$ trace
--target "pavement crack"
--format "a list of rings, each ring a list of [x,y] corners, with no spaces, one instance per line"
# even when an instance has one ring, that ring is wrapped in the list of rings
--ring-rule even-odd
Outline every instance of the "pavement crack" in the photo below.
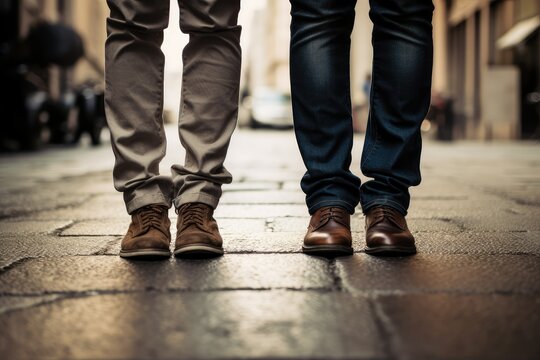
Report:
[[[70,201],[66,203],[48,208],[32,209],[31,203],[28,208],[16,210],[11,211],[7,213],[0,213],[0,220],[2,220],[14,218],[18,218],[24,216],[30,216],[41,213],[45,211],[51,211],[76,208],[76,207],[80,206],[92,198],[92,195],[86,195],[74,201]]]
[[[22,258],[15,260],[7,265],[0,267],[0,275],[10,270],[15,267],[28,261],[34,259],[34,257],[25,257],[23,258]]]
[[[328,263],[329,269],[330,274],[332,279],[332,285],[333,289],[337,292],[341,292],[345,291],[344,287],[343,286],[343,279],[342,279],[335,259],[330,259]]]
[[[0,315],[12,313],[13,312],[26,310],[44,305],[53,303],[62,300],[66,298],[66,296],[55,294],[50,295],[43,295],[38,297],[37,301],[33,302],[29,304],[24,304],[20,302],[16,303],[15,305],[9,306],[0,307]],[[24,298],[30,298],[29,296]]]
[[[330,288],[324,287],[306,287],[302,288],[288,287],[221,287],[205,289],[206,288],[160,288],[151,285],[138,289],[92,289],[81,291],[43,291],[24,293],[8,293],[6,292],[0,293],[0,297],[14,297],[37,298],[47,296],[59,296],[58,300],[73,298],[96,296],[135,294],[155,293],[164,294],[202,293],[229,292],[243,291],[258,292],[286,291],[297,292],[329,293],[334,291]]]
[[[266,218],[265,221],[265,232],[274,232],[275,228],[275,219],[273,218]]]
[[[375,324],[377,328],[381,335],[379,338],[383,345],[383,350],[389,358],[394,359],[399,359],[403,358],[403,354],[399,352],[399,334],[394,330],[392,325],[391,320],[384,311],[379,303],[378,303],[372,299],[368,299],[367,302],[373,316]]]
[[[111,255],[112,249],[117,245],[121,238],[114,238],[106,243],[102,248],[95,252],[90,255],[92,256]]]
[[[62,232],[70,228],[80,221],[75,220],[71,220],[73,221],[70,221],[66,224],[62,226],[56,228],[49,233],[51,235],[53,235],[60,236]]]
[[[451,224],[455,225],[459,230],[457,231],[462,232],[467,230],[465,226],[462,221],[458,221],[458,219],[442,217],[435,217],[434,220],[437,220],[445,222]]]

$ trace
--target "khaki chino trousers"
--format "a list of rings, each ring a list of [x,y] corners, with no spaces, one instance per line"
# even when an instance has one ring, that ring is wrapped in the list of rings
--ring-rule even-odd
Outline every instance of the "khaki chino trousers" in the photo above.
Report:
[[[187,202],[201,202],[216,208],[221,194],[221,184],[232,182],[232,177],[223,164],[237,119],[241,58],[240,39],[241,27],[236,24],[241,0],[179,0],[181,32],[189,34],[189,41],[182,53],[183,67],[181,105],[179,121],[179,136],[186,153],[184,165],[172,165],[172,176],[159,175],[159,164],[165,155],[166,143],[163,121],[163,95],[164,55],[160,48],[163,41],[163,31],[168,26],[169,0],[108,0],[110,15],[107,20],[106,61],[105,67],[106,89],[105,97],[106,113],[115,160],[113,175],[115,188],[123,194],[128,214],[148,204],[160,204],[169,207],[174,204],[176,208]]]

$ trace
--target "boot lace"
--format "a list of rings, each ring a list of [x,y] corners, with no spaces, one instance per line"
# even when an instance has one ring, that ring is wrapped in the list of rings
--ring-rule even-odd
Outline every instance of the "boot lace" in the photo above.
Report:
[[[178,214],[182,217],[183,221],[182,226],[184,229],[192,225],[194,225],[201,229],[205,228],[204,227],[204,221],[207,215],[208,208],[204,204],[196,203],[187,203],[180,206],[178,210]]]
[[[147,231],[151,228],[161,229],[162,225],[162,219],[163,207],[156,205],[150,205],[142,208],[139,212],[141,223],[141,227],[143,231]]]

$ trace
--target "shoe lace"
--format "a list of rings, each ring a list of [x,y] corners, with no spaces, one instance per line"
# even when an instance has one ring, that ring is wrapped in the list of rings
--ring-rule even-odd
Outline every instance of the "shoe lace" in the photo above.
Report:
[[[326,207],[328,208],[323,208],[321,211],[321,215],[319,219],[318,223],[315,228],[318,228],[326,224],[329,220],[333,220],[340,223],[344,225],[346,225],[344,218],[344,210],[338,207]]]
[[[372,226],[381,222],[385,220],[385,219],[391,222],[397,226],[401,228],[400,222],[397,218],[396,216],[396,212],[394,210],[387,207],[377,207],[371,211],[371,216],[372,214],[373,219],[370,226]]]
[[[204,204],[198,203],[187,203],[180,206],[178,210],[178,214],[182,217],[183,221],[183,228],[186,228],[191,225],[194,225],[202,229],[204,225],[204,221],[207,215],[208,208]]]
[[[141,223],[141,227],[143,231],[147,231],[151,228],[161,229],[162,225],[163,207],[156,205],[150,205],[142,208],[139,212]]]

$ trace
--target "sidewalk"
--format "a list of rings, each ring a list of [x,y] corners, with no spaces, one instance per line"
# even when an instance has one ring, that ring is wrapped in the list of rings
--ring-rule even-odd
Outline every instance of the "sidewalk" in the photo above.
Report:
[[[226,256],[211,260],[175,260],[156,262],[134,262],[118,258],[119,244],[129,222],[121,197],[111,186],[112,151],[108,147],[50,150],[34,154],[0,155],[0,359],[68,358],[87,359],[161,358],[212,359],[254,358],[353,359],[540,359],[540,146],[536,143],[426,143],[423,155],[423,183],[413,193],[408,225],[416,236],[419,255],[407,258],[377,258],[363,254],[363,217],[360,210],[353,217],[355,256],[329,260],[301,254],[301,241],[309,220],[299,182],[304,170],[292,132],[239,131],[234,135],[227,163],[236,180],[224,188],[223,198],[215,214],[224,236]],[[169,151],[162,170],[183,159],[172,127],[168,128]],[[361,138],[356,141],[352,168],[358,173]],[[177,221],[171,209],[171,222]]]

